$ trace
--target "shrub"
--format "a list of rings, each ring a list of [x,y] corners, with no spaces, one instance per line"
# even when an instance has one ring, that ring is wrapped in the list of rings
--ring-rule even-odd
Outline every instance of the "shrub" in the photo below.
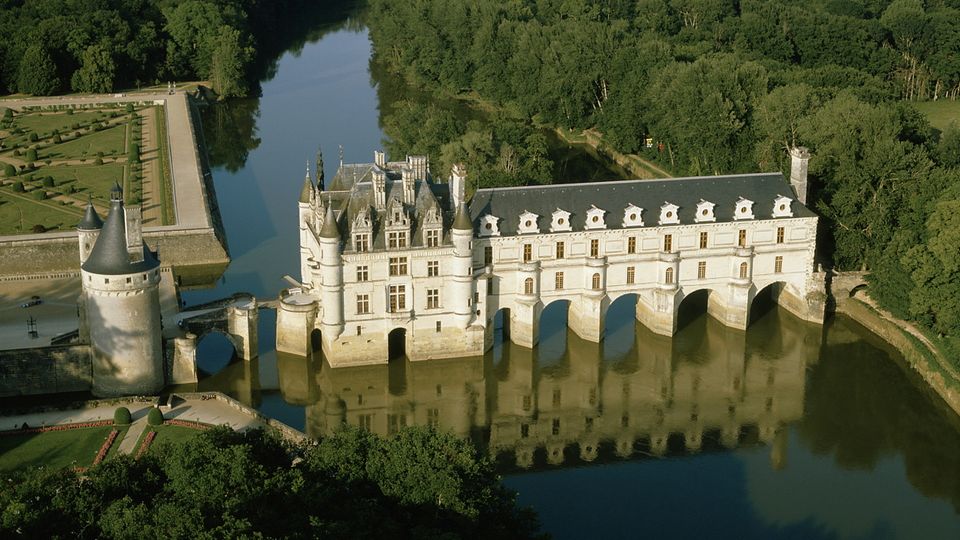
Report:
[[[131,103],[127,103],[126,107],[125,108],[125,112],[130,113],[134,112],[134,105]]]
[[[46,227],[40,224],[37,224],[32,227],[31,231],[34,233],[42,233],[46,232]]]
[[[103,165],[103,159],[99,157],[97,157],[94,162],[95,165]]]
[[[4,112],[3,117],[5,119],[9,119],[13,117],[13,112],[11,109],[7,108]]]
[[[23,183],[20,181],[15,181],[12,186],[12,190],[15,192],[21,192],[21,193],[25,191]]]
[[[130,412],[128,408],[124,407],[119,407],[115,410],[114,417],[114,423],[117,425],[129,425],[132,421],[132,417]]]
[[[44,200],[46,197],[46,192],[42,189],[36,189],[31,192],[32,193],[32,197],[36,200]]]
[[[147,419],[149,425],[154,426],[162,425],[164,421],[163,415],[159,408],[154,407],[150,410],[148,414]]]
[[[73,115],[74,113],[73,109],[72,108],[68,108],[66,112],[67,115]]]
[[[43,187],[53,187],[55,186],[55,182],[53,177],[49,176],[43,178],[41,182]]]
[[[63,193],[67,194],[71,194],[75,192],[75,187],[71,184],[67,185],[63,188]]]
[[[28,161],[32,162],[37,160],[38,158],[36,149],[32,148],[28,150],[27,151],[25,155],[25,160]]]
[[[74,130],[78,130],[80,128],[80,124],[78,123],[72,123],[70,127]]]
[[[15,176],[17,172],[15,167],[8,163],[4,163],[3,166],[4,177],[11,177]]]
[[[62,137],[58,134],[53,137],[53,142],[56,144],[62,143]]]
[[[38,136],[35,132],[31,132],[28,137],[29,141],[32,142],[37,142],[38,140]]]

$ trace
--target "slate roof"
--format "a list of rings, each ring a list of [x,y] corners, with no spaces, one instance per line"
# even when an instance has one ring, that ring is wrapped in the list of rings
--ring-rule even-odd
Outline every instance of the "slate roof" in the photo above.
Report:
[[[520,215],[526,211],[539,215],[538,225],[542,233],[549,231],[552,215],[558,208],[570,212],[569,221],[574,231],[586,230],[584,226],[588,210],[595,206],[606,211],[604,218],[607,229],[622,229],[624,209],[631,203],[643,209],[642,218],[645,227],[658,227],[661,206],[668,202],[679,206],[678,215],[681,225],[696,223],[694,219],[697,205],[702,199],[716,204],[714,211],[716,222],[734,222],[733,216],[736,203],[741,197],[753,201],[753,213],[756,219],[771,219],[774,200],[780,195],[792,198],[791,207],[794,217],[812,217],[816,215],[799,202],[793,189],[780,172],[736,175],[680,178],[656,180],[633,180],[505,188],[479,189],[469,203],[470,217],[474,230],[478,230],[480,217],[489,214],[498,217],[498,226],[501,236],[516,235]]]
[[[97,213],[92,203],[93,202],[88,202],[84,216],[77,226],[78,230],[88,231],[99,230],[103,227],[103,221]]]
[[[159,266],[159,262],[156,257],[141,240],[143,255],[142,260],[138,262],[131,262],[126,243],[126,223],[122,200],[112,200],[110,211],[94,246],[88,258],[82,265],[83,270],[92,273],[106,275],[114,275],[131,274],[153,270]]]

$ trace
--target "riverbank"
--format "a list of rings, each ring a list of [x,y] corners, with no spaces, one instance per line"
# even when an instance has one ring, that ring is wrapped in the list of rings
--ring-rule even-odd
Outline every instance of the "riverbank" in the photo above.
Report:
[[[927,384],[946,404],[956,414],[960,417],[960,372],[947,360],[942,350],[933,343],[918,329],[906,321],[897,318],[877,306],[861,289],[849,298],[836,298],[836,312],[845,314],[881,338],[900,352],[908,366],[924,380]]]

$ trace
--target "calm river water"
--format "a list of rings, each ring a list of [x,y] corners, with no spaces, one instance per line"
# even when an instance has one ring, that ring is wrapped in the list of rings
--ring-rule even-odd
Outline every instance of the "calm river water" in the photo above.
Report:
[[[319,358],[304,359],[275,354],[272,312],[261,312],[259,360],[248,363],[232,360],[225,339],[209,336],[200,345],[201,368],[210,373],[198,386],[227,393],[311,435],[320,436],[344,420],[384,434],[413,423],[431,423],[477,440],[501,463],[506,484],[539,513],[544,529],[558,538],[616,537],[827,538],[960,538],[960,422],[898,365],[896,352],[849,320],[834,319],[823,328],[804,324],[774,308],[745,334],[730,331],[704,316],[694,319],[672,340],[660,339],[634,323],[629,305],[614,304],[608,317],[607,340],[601,345],[586,343],[565,330],[563,309],[547,309],[542,330],[543,342],[535,352],[503,344],[483,358],[332,370]],[[282,275],[298,275],[297,200],[307,159],[312,161],[319,144],[326,153],[326,176],[334,175],[339,144],[346,162],[370,161],[383,136],[378,119],[381,102],[369,71],[370,45],[365,30],[355,25],[320,29],[320,38],[280,58],[272,79],[264,82],[262,97],[211,108],[204,112],[204,129],[214,165],[213,174],[233,262],[216,288],[184,293],[188,305],[242,290],[270,298],[285,286]],[[568,172],[601,178],[612,173],[575,150],[554,149]]]

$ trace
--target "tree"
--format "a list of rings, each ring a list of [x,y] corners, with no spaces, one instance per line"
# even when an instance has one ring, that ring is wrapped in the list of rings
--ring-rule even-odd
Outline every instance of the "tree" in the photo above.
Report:
[[[220,28],[214,44],[208,77],[214,90],[221,98],[241,96],[246,94],[245,67],[253,56],[253,51],[251,47],[242,45],[242,37],[240,31],[224,25]]]
[[[109,49],[102,45],[91,45],[84,50],[80,68],[74,72],[71,78],[71,86],[74,91],[86,93],[106,93],[113,90],[116,71],[116,66],[112,55]]]
[[[124,407],[119,407],[115,410],[114,417],[114,423],[119,426],[122,425],[129,425],[132,421],[131,413],[128,408]]]
[[[51,56],[43,46],[35,44],[26,48],[20,60],[17,82],[18,90],[24,93],[35,95],[51,95],[59,89],[60,83],[57,73],[57,68]]]

